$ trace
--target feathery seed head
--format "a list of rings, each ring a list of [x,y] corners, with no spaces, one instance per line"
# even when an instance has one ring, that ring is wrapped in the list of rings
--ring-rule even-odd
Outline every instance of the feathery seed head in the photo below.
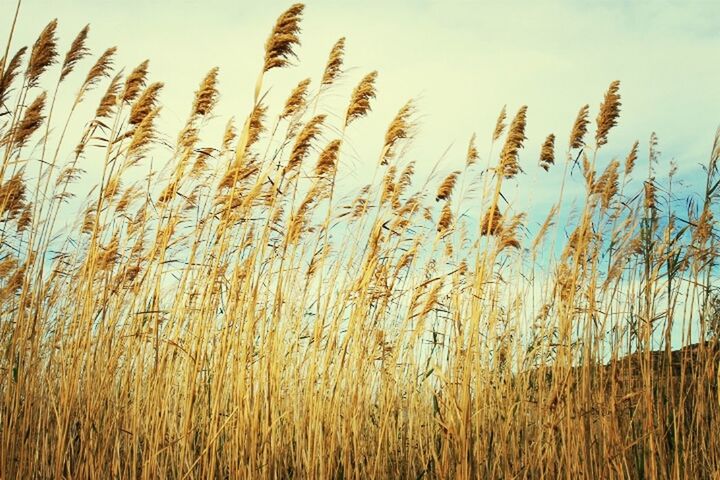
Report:
[[[609,206],[612,199],[618,190],[618,174],[619,162],[615,160],[612,161],[594,184],[592,188],[592,193],[600,195],[601,203],[603,209],[607,209]]]
[[[118,94],[119,94],[121,86],[121,73],[117,73],[111,81],[106,91],[101,99],[96,112],[96,118],[100,119],[108,117],[112,114],[117,103]]]
[[[265,59],[263,72],[267,72],[274,68],[287,66],[290,57],[298,58],[293,49],[293,48],[300,43],[299,38],[301,16],[305,6],[299,3],[293,5],[279,17],[272,31],[265,44]]]
[[[493,205],[487,210],[482,219],[480,227],[480,234],[483,236],[493,236],[498,234],[502,226],[503,217],[497,205]]]
[[[702,246],[711,238],[714,222],[713,215],[708,203],[706,203],[700,216],[696,221],[693,233],[693,238],[696,244]]]
[[[589,122],[589,105],[586,104],[579,110],[571,132],[569,144],[569,148],[574,149],[580,148],[584,146],[584,136],[586,135]]]
[[[216,104],[219,94],[217,87],[217,83],[218,67],[213,67],[207,74],[201,83],[199,88],[196,92],[192,110],[192,117],[201,116],[206,116],[212,111]]]
[[[459,171],[454,171],[449,174],[444,180],[439,187],[436,196],[436,201],[444,200],[448,200],[451,196],[454,188],[456,184],[457,179],[461,172]]]
[[[505,128],[505,122],[507,115],[506,110],[506,106],[503,106],[497,119],[492,138],[493,142],[498,140],[502,134]]]
[[[595,138],[597,147],[599,147],[606,144],[608,134],[611,128],[617,125],[617,118],[619,117],[621,105],[619,91],[620,82],[615,79],[610,85],[600,106],[600,110],[596,119],[597,127]]]
[[[81,93],[78,95],[81,96],[99,82],[103,78],[109,76],[112,69],[113,61],[113,57],[117,49],[116,47],[111,47],[104,52],[98,59],[88,73],[86,78],[81,88]]]
[[[17,221],[16,228],[17,233],[19,234],[23,233],[32,222],[32,209],[33,205],[32,202],[28,202],[23,208],[21,212]]]
[[[383,150],[381,156],[381,165],[387,165],[391,159],[395,158],[397,144],[400,140],[410,138],[413,125],[410,117],[414,112],[414,106],[411,99],[400,109],[387,130]]]
[[[466,156],[466,166],[470,166],[476,163],[479,158],[479,156],[476,145],[476,136],[474,132],[470,139]]]
[[[347,126],[353,121],[366,115],[371,109],[370,101],[376,97],[375,84],[378,72],[374,71],[365,76],[355,88],[352,93],[350,102],[345,119],[345,126]]]
[[[319,114],[309,120],[298,136],[293,147],[289,160],[283,171],[283,175],[294,170],[300,166],[310,150],[312,143],[320,132],[320,128],[326,117],[325,115]]]
[[[163,88],[164,84],[161,82],[155,82],[148,86],[138,98],[132,106],[130,113],[129,122],[132,125],[137,125],[141,123],[147,115],[155,109],[158,99],[159,92]]]
[[[321,81],[321,86],[329,86],[339,77],[342,72],[343,61],[345,45],[345,38],[343,37],[336,42],[331,50]]]
[[[85,44],[89,31],[89,25],[86,25],[78,34],[72,43],[70,48],[67,52],[61,68],[60,82],[62,82],[72,71],[77,63],[90,53]]]
[[[57,19],[54,19],[45,27],[32,47],[31,54],[25,74],[29,88],[37,86],[39,78],[49,66],[55,63],[57,55],[56,46],[57,40],[55,36],[57,25]]]
[[[232,142],[237,136],[237,132],[236,128],[234,124],[234,117],[231,117],[226,124],[223,136],[222,145],[222,149],[225,151],[229,150]]]
[[[644,205],[646,209],[650,210],[654,210],[656,207],[656,197],[655,193],[656,189],[654,183],[654,179],[650,179],[644,182]]]
[[[515,215],[504,225],[500,229],[498,248],[499,253],[507,248],[511,248],[520,249],[520,243],[518,237],[518,231],[525,217],[525,213],[520,213]]]
[[[5,65],[5,69],[0,76],[0,107],[5,103],[12,84],[17,75],[22,62],[22,58],[27,50],[27,47],[21,47],[15,54],[10,61]]]
[[[523,143],[526,138],[525,136],[526,116],[527,106],[522,106],[511,123],[504,146],[500,154],[500,170],[506,179],[513,178],[521,170],[518,161],[518,150],[523,147]]]
[[[549,134],[546,139],[542,146],[540,156],[540,165],[545,171],[549,170],[550,166],[554,164],[554,148],[555,134]]]
[[[638,141],[635,141],[631,150],[626,158],[625,162],[624,171],[625,176],[629,176],[632,172],[634,168],[638,153],[639,143]]]
[[[43,110],[45,106],[46,98],[46,92],[43,91],[27,108],[22,119],[13,130],[8,131],[2,143],[9,143],[8,148],[19,148],[23,147],[31,136],[42,124],[45,118],[43,115]]]
[[[336,168],[338,154],[341,144],[341,140],[337,139],[330,142],[320,154],[315,170],[315,175],[318,177],[324,177],[334,172]]]
[[[443,207],[440,217],[438,221],[437,230],[441,236],[448,232],[452,225],[453,221],[453,216],[450,202],[446,202]]]
[[[259,140],[260,136],[265,130],[264,122],[267,110],[267,106],[262,103],[257,103],[254,108],[250,116],[249,121],[248,139],[245,147],[246,151]]]
[[[159,115],[160,108],[153,108],[144,116],[133,132],[132,139],[127,151],[127,157],[131,164],[137,163],[145,154],[150,145],[156,139],[156,132],[154,122],[155,118]]]
[[[292,91],[286,102],[279,119],[284,119],[292,117],[297,113],[303,109],[306,103],[306,97],[311,80],[308,78],[301,81]]]
[[[145,60],[134,69],[128,76],[125,82],[125,87],[121,96],[122,103],[130,103],[134,101],[145,86],[148,70],[149,60]]]
[[[7,218],[11,219],[15,218],[25,205],[26,187],[22,172],[17,172],[3,184],[0,184],[0,216],[5,216],[7,213]]]

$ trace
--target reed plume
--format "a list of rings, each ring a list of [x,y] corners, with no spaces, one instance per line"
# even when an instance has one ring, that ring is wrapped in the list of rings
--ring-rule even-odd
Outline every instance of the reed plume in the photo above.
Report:
[[[522,106],[519,110],[511,123],[505,143],[500,155],[499,169],[501,173],[506,179],[510,179],[517,175],[521,170],[518,160],[518,153],[519,149],[523,148],[523,143],[526,138],[525,136],[526,116],[527,106]]]
[[[383,205],[394,197],[395,193],[396,184],[395,183],[395,177],[397,173],[397,168],[394,164],[387,169],[383,178],[382,185],[382,191],[380,201],[380,205]]]
[[[644,182],[644,207],[649,210],[654,210],[656,207],[656,190],[655,185],[653,179],[649,179]]]
[[[706,202],[700,215],[695,222],[692,234],[694,242],[697,246],[702,247],[712,238],[714,223],[714,215]]]
[[[158,101],[158,96],[160,91],[164,85],[162,82],[155,82],[148,86],[133,104],[131,109],[128,122],[132,125],[138,125],[155,109]]]
[[[246,152],[260,139],[260,135],[265,131],[265,118],[267,110],[267,106],[262,103],[257,103],[254,107],[249,119],[248,134],[248,139],[245,146]]]
[[[370,101],[375,98],[376,94],[374,85],[377,77],[377,71],[373,71],[365,76],[355,88],[352,93],[350,102],[346,113],[344,125],[347,127],[353,121],[366,115],[371,109]]]
[[[470,166],[476,163],[479,157],[476,145],[476,136],[474,132],[470,139],[466,155],[466,166]]]
[[[263,72],[267,72],[274,68],[281,68],[288,64],[291,57],[298,58],[293,49],[295,46],[300,44],[299,36],[300,30],[300,23],[304,8],[303,4],[298,3],[293,5],[279,17],[272,31],[265,44],[265,58]]]
[[[237,130],[234,123],[234,119],[232,116],[227,122],[224,131],[222,139],[222,152],[230,150],[232,142],[237,138]]]
[[[498,253],[508,248],[520,249],[521,245],[518,236],[518,232],[525,218],[525,213],[515,214],[505,225],[502,225],[499,230]]]
[[[134,164],[144,157],[153,141],[156,139],[157,134],[154,123],[156,118],[159,114],[161,108],[157,107],[149,111],[143,116],[141,121],[137,125],[133,132],[130,143],[127,149],[127,157],[130,161],[130,164]]]
[[[213,67],[206,75],[201,83],[199,88],[196,92],[193,104],[191,116],[207,116],[214,108],[217,102],[219,94],[217,87],[217,78],[219,70],[219,67]]]
[[[403,169],[400,174],[397,182],[396,189],[396,195],[397,197],[401,196],[412,183],[412,178],[415,172],[415,162],[411,160]]]
[[[308,78],[299,82],[297,86],[292,91],[285,103],[283,110],[280,116],[280,119],[292,118],[294,115],[302,110],[306,104],[306,98],[311,80]]]
[[[589,124],[589,106],[587,104],[581,107],[577,115],[570,134],[569,147],[571,149],[577,149],[581,148],[585,145],[584,138],[587,132],[587,128]]]
[[[387,165],[391,159],[395,158],[397,143],[401,140],[410,138],[412,126],[411,117],[414,111],[414,107],[412,101],[408,101],[398,112],[389,127],[385,135],[385,140],[381,156],[381,165]]]
[[[86,25],[77,35],[73,41],[70,48],[67,52],[61,68],[60,81],[61,83],[72,71],[77,63],[89,54],[89,50],[85,45],[89,31],[89,25]]]
[[[9,255],[3,258],[0,262],[0,281],[5,280],[12,272],[16,270],[18,263],[17,259]]]
[[[462,173],[459,171],[454,171],[449,174],[443,181],[440,185],[437,191],[436,196],[436,201],[444,200],[448,200],[451,196],[456,183],[458,176]]]
[[[493,236],[498,235],[503,223],[503,217],[498,206],[493,204],[485,213],[480,224],[480,234],[483,236]]]
[[[0,76],[0,106],[5,105],[6,101],[14,80],[22,63],[22,59],[28,47],[21,47],[6,65],[4,70]]]
[[[541,148],[540,159],[540,165],[545,171],[549,170],[550,166],[554,164],[554,149],[555,135],[550,133],[546,138]]]
[[[504,105],[501,110],[497,119],[496,122],[492,137],[493,142],[498,141],[506,126],[505,121],[507,117],[506,109],[506,105]]]
[[[617,79],[610,84],[600,108],[596,121],[597,127],[595,138],[596,138],[596,146],[599,147],[606,144],[608,134],[611,128],[617,125],[617,118],[619,117],[621,105],[619,91],[620,82]]]
[[[624,174],[626,177],[630,175],[634,169],[638,154],[639,142],[635,141],[629,153],[626,158],[624,166]]]
[[[101,119],[106,118],[113,114],[115,108],[118,102],[118,96],[122,87],[121,73],[117,73],[111,80],[97,107],[95,115],[97,119]]]
[[[314,206],[322,199],[324,190],[316,184],[307,194],[290,221],[287,233],[287,242],[291,245],[297,244],[301,239],[303,235],[308,229],[307,224],[309,216]]]
[[[341,144],[341,140],[335,139],[326,146],[320,154],[315,169],[315,176],[321,178],[331,176],[336,169],[337,159]]]
[[[8,131],[2,143],[6,145],[9,150],[16,148],[20,148],[24,146],[32,135],[43,123],[45,118],[43,114],[46,100],[46,92],[42,91],[26,109],[22,118],[14,130]]]
[[[343,63],[345,44],[346,39],[342,36],[334,45],[331,50],[321,81],[321,86],[329,86],[341,75]]]
[[[81,99],[85,93],[91,89],[102,79],[109,76],[112,71],[113,65],[113,58],[117,50],[117,47],[111,47],[103,53],[89,71],[84,81],[78,94],[77,98]]]
[[[283,176],[297,169],[302,163],[308,154],[312,145],[312,143],[321,132],[321,127],[327,116],[320,114],[309,120],[299,134],[293,146],[288,162],[283,171]]]
[[[25,206],[26,192],[27,190],[22,171],[17,172],[5,182],[0,185],[0,217],[5,217],[5,220],[13,220]]]
[[[612,199],[618,191],[618,175],[619,161],[613,160],[606,168],[594,184],[592,188],[592,193],[599,195],[603,209],[607,209],[609,206]]]
[[[452,226],[453,220],[453,215],[451,207],[450,202],[446,202],[443,207],[439,218],[437,226],[437,230],[440,235],[445,235],[449,231]]]
[[[132,103],[137,97],[145,86],[148,72],[149,60],[145,60],[138,65],[127,77],[123,91],[120,98],[123,103]]]
[[[25,75],[26,81],[29,88],[37,86],[40,77],[46,70],[50,66],[56,62],[57,54],[57,40],[55,36],[55,32],[57,27],[57,19],[54,19],[45,27],[34,44],[32,48]]]

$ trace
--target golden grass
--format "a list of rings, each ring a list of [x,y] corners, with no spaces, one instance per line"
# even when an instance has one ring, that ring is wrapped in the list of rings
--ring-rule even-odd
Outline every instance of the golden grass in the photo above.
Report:
[[[716,136],[699,197],[683,212],[673,206],[673,174],[664,183],[656,178],[657,138],[651,138],[647,178],[631,179],[640,155],[637,141],[622,165],[602,150],[619,118],[620,83],[611,83],[597,114],[594,149],[585,143],[591,109],[583,105],[573,125],[564,159],[557,159],[554,133],[541,146],[540,164],[521,166],[528,107],[522,105],[506,130],[506,109],[499,115],[484,159],[472,135],[461,169],[418,183],[404,151],[416,132],[416,106],[410,101],[401,108],[379,144],[380,160],[363,159],[380,177],[348,199],[334,190],[353,125],[371,113],[377,72],[366,74],[353,90],[344,114],[318,113],[320,99],[343,75],[345,38],[338,40],[318,81],[300,80],[274,118],[269,118],[264,80],[296,58],[303,8],[299,3],[281,15],[266,42],[264,62],[253,92],[254,104],[240,129],[229,119],[216,145],[205,134],[219,98],[220,71],[213,67],[199,83],[186,123],[175,138],[157,130],[162,82],[150,82],[147,60],[126,75],[113,72],[114,47],[97,57],[74,96],[64,88],[87,55],[87,26],[77,36],[60,64],[54,19],[40,34],[23,69],[25,46],[10,58],[11,38],[0,66],[0,371],[0,478],[716,478],[720,475],[719,302],[714,287],[718,245],[713,213],[717,193],[720,138]],[[536,232],[503,194],[505,183],[533,167],[540,176],[557,163],[563,167],[558,200]],[[563,190],[575,163],[581,167],[587,194],[572,216],[563,211]],[[108,83],[83,131],[67,130],[77,106],[101,82]],[[62,94],[73,100],[67,118],[58,120],[53,107]],[[72,200],[81,180],[96,184],[85,199]],[[83,174],[90,161],[102,166],[98,179]],[[149,164],[148,155],[167,160],[157,172]]]

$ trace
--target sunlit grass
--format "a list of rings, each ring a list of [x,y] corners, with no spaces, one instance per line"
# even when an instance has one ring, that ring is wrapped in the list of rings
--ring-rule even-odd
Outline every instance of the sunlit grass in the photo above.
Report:
[[[296,59],[303,5],[295,5],[282,14],[266,42],[262,71],[254,82],[252,110],[227,121],[223,133],[209,128],[219,97],[219,70],[213,67],[200,82],[181,132],[159,132],[162,83],[150,80],[148,61],[124,72],[114,69],[114,47],[91,59],[84,28],[63,54],[51,21],[31,48],[17,48],[11,37],[0,65],[0,374],[0,478],[716,478],[720,474],[719,301],[714,287],[718,244],[713,215],[719,182],[720,136],[715,136],[703,176],[694,180],[695,195],[682,204],[673,192],[674,176],[656,178],[657,140],[653,134],[646,156],[636,141],[622,160],[609,157],[603,149],[621,115],[620,82],[612,82],[596,110],[582,105],[570,132],[547,135],[538,160],[523,157],[528,106],[499,114],[494,131],[470,137],[461,169],[418,178],[405,150],[417,133],[417,104],[408,101],[392,120],[374,158],[361,159],[362,167],[374,172],[372,183],[349,192],[336,189],[355,122],[372,121],[377,71],[360,77],[343,111],[324,111],[319,101],[344,76],[344,38],[332,46],[326,68],[317,79],[301,80],[286,99],[269,95],[266,81]],[[507,185],[529,170],[561,170],[557,202],[536,227],[502,194]],[[570,215],[565,188],[571,171],[582,173],[586,194]],[[70,128],[83,103],[99,102],[81,132]],[[69,111],[55,111],[57,99],[68,99]],[[85,173],[89,165],[100,166],[98,177]]]

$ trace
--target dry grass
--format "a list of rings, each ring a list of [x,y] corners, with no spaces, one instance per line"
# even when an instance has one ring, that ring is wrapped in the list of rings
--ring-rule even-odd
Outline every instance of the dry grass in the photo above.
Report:
[[[72,42],[62,64],[53,20],[30,49],[11,54],[12,36],[0,65],[0,441],[0,478],[719,478],[720,462],[718,339],[720,308],[714,289],[718,243],[713,219],[720,141],[716,136],[699,197],[683,213],[671,206],[673,179],[656,179],[657,139],[651,139],[647,178],[631,179],[641,153],[634,144],[622,168],[602,150],[619,118],[620,84],[612,82],[598,111],[594,148],[587,143],[590,107],[581,107],[563,159],[552,133],[542,145],[540,163],[522,163],[527,107],[521,107],[506,130],[505,107],[488,137],[488,156],[482,159],[473,134],[461,169],[418,183],[404,150],[417,132],[415,104],[403,105],[379,143],[380,159],[364,159],[379,179],[347,200],[334,189],[352,127],[371,113],[377,72],[360,79],[344,112],[320,113],[318,100],[343,76],[344,38],[333,45],[327,65],[317,81],[301,80],[273,119],[268,113],[264,82],[296,58],[303,7],[296,4],[280,16],[267,41],[263,67],[252,94],[255,101],[241,128],[229,120],[218,145],[207,141],[204,134],[218,101],[220,72],[213,68],[199,84],[185,125],[175,138],[157,130],[162,82],[150,82],[148,61],[126,75],[113,73],[113,47],[85,67],[87,27]],[[540,174],[562,167],[559,199],[535,233],[502,193],[508,181],[534,168]],[[587,196],[573,216],[563,212],[564,183],[575,165],[581,166]],[[106,82],[83,132],[66,130],[78,104]],[[74,99],[65,119],[52,110],[59,95]],[[72,199],[81,179],[96,184],[85,199]],[[79,68],[90,70],[79,87],[67,88]],[[98,179],[83,174],[90,161],[102,167]],[[152,170],[148,155],[167,161],[159,171]]]

